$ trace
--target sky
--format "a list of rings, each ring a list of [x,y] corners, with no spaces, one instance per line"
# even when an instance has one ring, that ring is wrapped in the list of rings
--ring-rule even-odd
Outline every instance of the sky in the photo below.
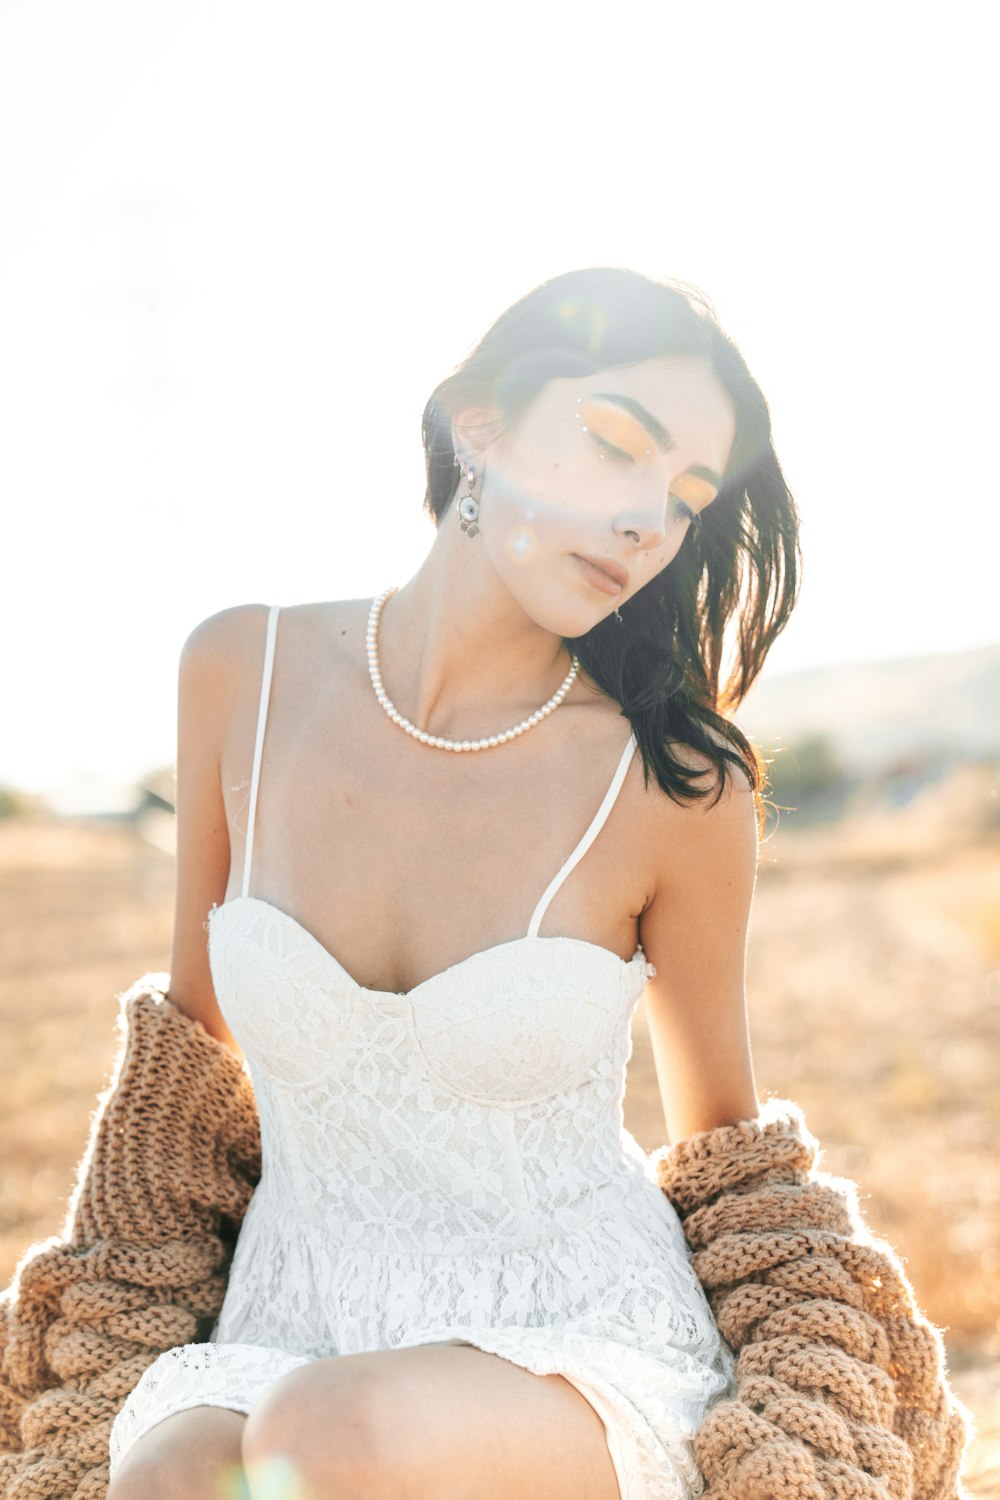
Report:
[[[507,305],[546,278],[583,265],[615,264],[690,281],[706,291],[768,397],[780,460],[803,515],[802,600],[764,671],[961,650],[1000,639],[996,581],[1000,501],[990,439],[997,414],[998,246],[993,200],[998,119],[987,8],[980,4],[670,3],[433,4],[397,9],[243,0],[0,0],[0,477],[3,674],[0,781],[37,792],[83,776],[124,779],[173,762],[179,649],[198,621],[230,604],[367,597],[412,575],[430,546],[419,425],[425,399]]]

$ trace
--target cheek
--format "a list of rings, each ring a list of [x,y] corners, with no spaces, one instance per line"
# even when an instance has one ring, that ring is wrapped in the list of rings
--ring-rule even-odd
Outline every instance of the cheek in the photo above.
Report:
[[[493,488],[484,505],[493,547],[511,560],[524,561],[550,550],[561,550],[578,537],[581,518],[587,520],[586,512],[578,505],[580,487],[569,482],[570,475],[555,461],[545,475],[519,475],[509,472],[496,476]]]
[[[491,474],[487,471],[487,485],[492,478],[492,488],[506,511],[515,504],[537,505],[540,516],[547,512],[555,516],[577,506],[585,507],[602,488],[604,464],[600,474],[594,474],[592,464],[588,467],[586,453],[580,449],[579,434],[573,429],[567,434],[546,432],[539,436],[533,447],[528,443],[518,446],[498,459]]]
[[[655,576],[664,570],[677,556],[683,543],[687,528],[671,527],[664,544],[653,552],[648,554],[649,566],[649,577]],[[677,536],[672,535],[675,528],[681,534]]]
[[[510,575],[543,558],[552,550],[559,524],[559,517],[548,498],[531,492],[522,486],[509,482],[502,486],[498,484],[484,509],[486,516],[485,534],[490,554],[501,572]]]
[[[539,530],[534,520],[526,518],[503,531],[499,539],[499,549],[506,562],[512,566],[522,566],[538,556],[540,549],[540,541]]]
[[[494,556],[503,559],[508,566],[521,567],[532,562],[544,564],[576,549],[580,544],[581,529],[578,517],[568,505],[555,505],[548,501],[531,500],[502,516],[496,516],[492,535]]]

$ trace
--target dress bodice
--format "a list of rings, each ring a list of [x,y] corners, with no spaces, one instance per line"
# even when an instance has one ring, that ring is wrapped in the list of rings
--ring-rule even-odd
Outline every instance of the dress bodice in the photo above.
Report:
[[[366,1221],[380,1244],[412,1249],[406,1223],[420,1221],[420,1243],[425,1246],[428,1220],[437,1218],[443,1241],[470,1248],[501,1233],[520,1245],[533,1244],[542,1218],[588,1216],[629,1155],[641,1171],[641,1151],[623,1131],[622,1105],[631,1041],[630,1022],[650,968],[639,949],[630,960],[575,937],[526,937],[485,949],[401,994],[364,989],[296,920],[256,897],[238,897],[213,909],[210,919],[210,958],[219,1005],[247,1060],[260,1108],[264,1168],[260,1192],[279,1191],[284,1203],[307,1208],[333,1236],[363,1234]]]

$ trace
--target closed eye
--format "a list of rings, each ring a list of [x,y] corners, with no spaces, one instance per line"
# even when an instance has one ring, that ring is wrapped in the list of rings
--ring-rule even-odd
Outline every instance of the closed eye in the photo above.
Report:
[[[635,460],[633,456],[624,452],[593,431],[588,433],[604,452],[610,453],[616,459],[634,464]],[[682,500],[672,494],[671,499],[680,520],[695,523],[699,520],[698,514]]]
[[[600,447],[611,454],[616,458],[632,463],[636,462],[633,456],[624,452],[604,439],[597,433],[590,431],[589,434]]]

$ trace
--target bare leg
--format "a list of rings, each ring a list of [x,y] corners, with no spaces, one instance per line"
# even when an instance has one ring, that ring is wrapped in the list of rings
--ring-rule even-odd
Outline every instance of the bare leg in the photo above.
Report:
[[[250,1500],[241,1460],[241,1438],[247,1417],[227,1409],[202,1406],[182,1411],[165,1418],[135,1442],[126,1453],[108,1489],[108,1500],[192,1500]]]
[[[432,1344],[316,1360],[279,1378],[262,1396],[243,1429],[242,1454],[252,1500],[260,1500],[273,1491],[274,1465],[285,1465],[285,1482],[299,1500],[461,1500],[621,1500],[602,1419],[582,1394],[560,1375],[537,1376],[510,1361],[470,1346]]]

